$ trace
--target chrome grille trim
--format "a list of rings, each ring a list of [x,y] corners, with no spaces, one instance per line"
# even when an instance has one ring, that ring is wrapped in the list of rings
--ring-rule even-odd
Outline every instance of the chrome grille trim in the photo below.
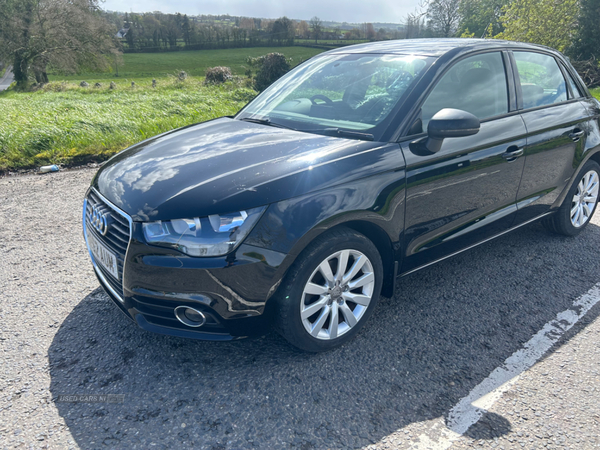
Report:
[[[132,235],[132,221],[131,217],[104,197],[95,188],[90,188],[86,195],[83,206],[83,215],[82,220],[83,224],[84,238],[89,255],[96,273],[103,283],[104,287],[115,297],[123,304],[123,275],[125,268],[125,262],[127,258],[127,253]],[[97,238],[117,254],[117,266],[119,270],[120,279],[115,280],[113,276],[105,272],[102,268],[97,265],[88,243],[87,238],[87,230],[91,208],[90,199],[96,204],[100,204],[103,211],[108,211],[112,212],[111,216],[116,220],[111,226],[111,230],[116,230],[109,235],[101,236],[92,229],[90,231],[95,234]]]

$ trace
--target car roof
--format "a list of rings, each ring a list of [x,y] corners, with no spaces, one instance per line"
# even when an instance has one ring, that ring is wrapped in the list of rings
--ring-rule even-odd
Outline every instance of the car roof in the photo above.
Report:
[[[555,50],[544,46],[518,42],[492,39],[450,38],[438,39],[412,39],[381,41],[347,46],[327,52],[328,54],[351,53],[394,54],[409,54],[423,56],[431,56],[438,57],[452,50],[459,48],[467,50],[472,50],[500,48],[506,48],[538,50],[542,50],[556,52]]]

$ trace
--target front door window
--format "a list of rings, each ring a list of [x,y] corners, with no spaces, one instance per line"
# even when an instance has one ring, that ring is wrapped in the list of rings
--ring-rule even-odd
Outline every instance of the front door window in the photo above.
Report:
[[[453,108],[463,110],[472,113],[481,120],[508,112],[508,91],[503,60],[500,52],[491,52],[466,58],[458,62],[445,73],[422,106],[422,112],[423,132],[427,129],[428,122],[439,110],[446,108]]]

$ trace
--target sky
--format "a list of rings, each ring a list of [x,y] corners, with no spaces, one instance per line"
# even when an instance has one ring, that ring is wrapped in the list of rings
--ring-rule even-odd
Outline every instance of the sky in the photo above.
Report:
[[[193,15],[210,14],[214,15],[227,14],[234,16],[243,16],[265,18],[276,18],[284,16],[293,19],[301,19],[308,20],[314,16],[318,16],[321,20],[356,23],[369,22],[402,23],[407,13],[412,13],[419,4],[419,0],[403,0],[399,1],[385,0],[216,0],[106,0],[103,4],[103,9],[116,11],[131,12],[145,12],[160,11],[166,13],[179,13]]]

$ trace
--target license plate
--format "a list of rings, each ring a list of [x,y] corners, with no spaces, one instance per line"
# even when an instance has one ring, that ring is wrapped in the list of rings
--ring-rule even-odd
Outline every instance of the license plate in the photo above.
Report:
[[[117,259],[115,253],[113,252],[96,238],[88,229],[87,232],[87,241],[96,263],[108,271],[115,279],[119,280],[119,277],[117,265]]]

